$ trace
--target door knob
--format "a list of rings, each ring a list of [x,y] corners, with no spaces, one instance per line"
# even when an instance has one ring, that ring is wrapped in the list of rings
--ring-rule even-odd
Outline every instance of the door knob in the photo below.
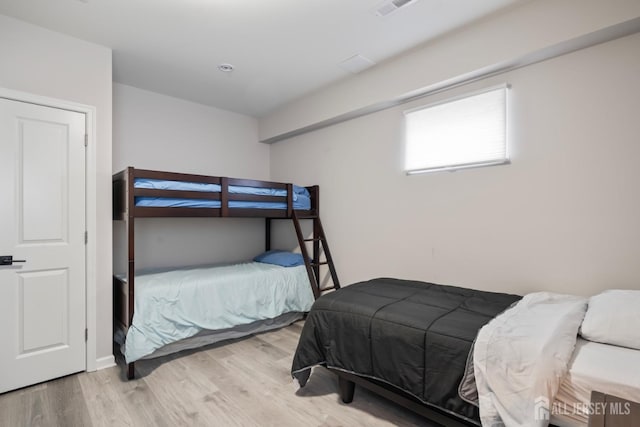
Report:
[[[4,266],[13,265],[13,263],[24,263],[27,261],[25,260],[15,260],[14,261],[13,256],[10,255],[6,256],[0,256],[0,266]]]

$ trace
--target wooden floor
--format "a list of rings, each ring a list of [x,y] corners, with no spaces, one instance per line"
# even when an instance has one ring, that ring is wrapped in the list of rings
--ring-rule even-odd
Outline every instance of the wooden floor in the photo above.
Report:
[[[0,395],[0,426],[86,427],[93,426],[297,426],[434,426],[424,419],[357,386],[354,402],[346,406],[338,398],[336,377],[323,368],[316,368],[305,388],[299,390],[290,377],[291,361],[303,323],[299,322],[286,328],[243,339],[136,363],[136,380],[126,382],[121,366],[90,373],[83,373]]]

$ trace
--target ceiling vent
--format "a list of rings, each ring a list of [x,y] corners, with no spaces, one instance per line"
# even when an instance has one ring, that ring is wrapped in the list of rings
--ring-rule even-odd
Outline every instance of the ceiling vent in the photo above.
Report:
[[[342,68],[351,73],[356,74],[361,72],[368,68],[372,67],[375,63],[369,59],[361,55],[357,54],[343,61],[339,64]]]
[[[375,13],[379,16],[386,16],[396,11],[400,8],[408,5],[417,1],[418,0],[387,0],[380,4]]]

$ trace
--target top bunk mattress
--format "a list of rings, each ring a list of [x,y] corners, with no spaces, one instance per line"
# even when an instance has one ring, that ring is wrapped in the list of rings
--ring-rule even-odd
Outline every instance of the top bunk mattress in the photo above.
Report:
[[[233,200],[229,201],[229,208],[260,209],[287,209],[286,197],[288,191],[281,189],[229,185],[229,194],[238,194],[283,197],[283,202],[268,202]],[[134,188],[163,190],[190,191],[213,193],[221,193],[221,185],[217,184],[177,181],[141,178],[136,178],[134,182]],[[181,207],[204,208],[221,208],[221,200],[156,197],[135,197],[135,205],[141,207]],[[300,210],[311,210],[310,194],[306,188],[293,185],[293,209]]]

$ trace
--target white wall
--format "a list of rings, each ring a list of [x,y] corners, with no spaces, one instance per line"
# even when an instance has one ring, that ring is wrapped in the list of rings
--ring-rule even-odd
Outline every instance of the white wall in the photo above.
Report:
[[[317,91],[285,106],[260,120],[259,131],[262,140],[359,108],[391,99],[433,84],[528,54],[536,51],[640,16],[640,0],[534,0],[512,7],[418,47],[408,53],[380,64],[364,72]]]
[[[119,84],[114,84],[114,123],[113,168],[115,173],[131,165],[138,168],[254,179],[269,179],[269,147],[257,142],[257,121],[251,117]],[[253,219],[212,218],[175,219],[136,219],[136,269],[246,260],[264,250],[264,220]],[[117,221],[114,225],[114,257],[117,271],[124,271],[126,256],[124,249],[124,224]]]
[[[640,33],[528,67],[426,99],[327,128],[271,145],[272,179],[320,185],[322,217],[341,280],[346,284],[379,276],[424,280],[481,289],[521,293],[542,289],[587,295],[606,288],[640,288],[640,197],[640,174],[639,159],[640,112]],[[512,165],[412,176],[403,174],[402,110],[505,81],[512,85],[510,142]],[[406,63],[402,57],[392,65],[386,78],[393,80],[419,71],[404,69],[419,60],[410,55]],[[430,63],[428,50],[411,54],[423,55],[421,62]],[[298,109],[307,102],[313,111],[314,96],[299,102]],[[341,85],[340,89],[348,93],[349,88]]]
[[[112,311],[111,306],[112,292],[111,271],[112,267],[111,228],[111,139],[112,113],[112,69],[110,49],[57,33],[8,17],[0,15],[0,87],[32,94],[94,106],[96,110],[96,131],[97,183],[96,206],[91,207],[97,212],[97,236],[92,236],[97,242],[96,288],[97,312],[93,322],[97,323],[97,359],[108,359],[112,354]]]

